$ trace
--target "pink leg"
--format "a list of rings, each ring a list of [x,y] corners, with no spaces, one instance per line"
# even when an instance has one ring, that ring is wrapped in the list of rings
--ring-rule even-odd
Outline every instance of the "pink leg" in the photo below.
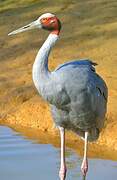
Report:
[[[59,173],[60,180],[65,180],[66,176],[66,172],[67,170],[65,160],[65,129],[63,127],[59,127],[61,140],[61,163]]]
[[[84,151],[84,155],[81,167],[81,170],[84,177],[86,176],[88,169],[88,161],[87,156],[88,142],[88,132],[85,132],[85,142]]]

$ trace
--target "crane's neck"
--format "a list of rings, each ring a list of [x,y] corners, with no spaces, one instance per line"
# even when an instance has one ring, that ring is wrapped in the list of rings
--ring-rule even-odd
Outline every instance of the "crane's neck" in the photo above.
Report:
[[[38,90],[39,90],[39,88],[41,85],[43,83],[47,81],[48,81],[49,78],[51,73],[48,68],[48,59],[50,52],[51,48],[53,47],[55,43],[58,39],[58,35],[57,34],[53,34],[51,33],[46,40],[42,46],[37,54],[35,61],[33,65],[33,80],[35,85]]]

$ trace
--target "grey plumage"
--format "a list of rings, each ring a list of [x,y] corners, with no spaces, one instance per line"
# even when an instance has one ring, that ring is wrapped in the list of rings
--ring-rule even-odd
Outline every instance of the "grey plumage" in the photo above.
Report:
[[[100,129],[103,127],[104,122],[104,118],[106,110],[107,96],[107,88],[105,83],[103,80],[95,71],[94,65],[97,65],[91,61],[87,60],[82,60],[78,61],[75,61],[64,64],[60,66],[52,73],[53,85],[54,86],[56,90],[52,89],[53,94],[50,99],[47,100],[51,103],[51,108],[53,117],[56,125],[59,126],[69,129],[75,132],[84,138],[84,134],[88,129],[89,133],[89,141],[92,141],[97,139],[98,138]]]

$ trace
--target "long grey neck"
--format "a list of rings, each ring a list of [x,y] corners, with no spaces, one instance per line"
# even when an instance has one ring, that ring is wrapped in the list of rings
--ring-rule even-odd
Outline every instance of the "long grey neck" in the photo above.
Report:
[[[58,39],[58,35],[54,34],[50,34],[47,39],[42,46],[37,54],[35,61],[33,65],[33,80],[35,85],[38,90],[40,89],[41,84],[43,84],[46,80],[47,82],[49,78],[51,73],[48,68],[48,57],[50,53],[50,51],[53,46]]]

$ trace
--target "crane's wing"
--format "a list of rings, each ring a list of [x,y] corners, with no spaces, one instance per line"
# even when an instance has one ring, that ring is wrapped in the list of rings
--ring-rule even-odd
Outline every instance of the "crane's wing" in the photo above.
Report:
[[[103,97],[107,102],[108,94],[108,89],[105,82],[104,81],[97,73],[96,75],[98,80],[96,82],[96,87],[99,92]]]
[[[87,66],[91,66],[90,67],[95,73],[95,69],[94,66],[95,66],[98,64],[88,59],[82,59],[80,60],[76,60],[72,61],[62,64],[55,69],[55,71],[57,71],[61,69],[66,67],[71,66],[74,68],[78,66],[83,66],[83,65]]]

